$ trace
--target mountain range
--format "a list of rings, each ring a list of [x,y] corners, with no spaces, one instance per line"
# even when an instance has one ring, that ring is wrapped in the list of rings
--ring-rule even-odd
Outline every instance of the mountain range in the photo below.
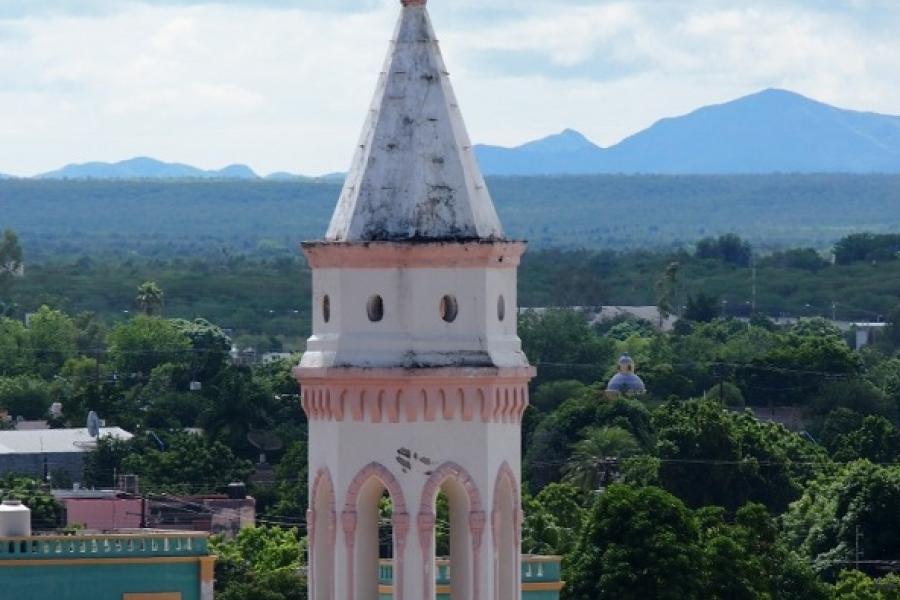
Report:
[[[769,89],[727,103],[704,107],[686,115],[664,119],[613,146],[603,148],[572,129],[512,148],[479,144],[475,149],[485,175],[543,175],[631,173],[680,174],[823,173],[900,173],[900,117],[837,108],[786,90]],[[232,165],[219,170],[204,170],[186,164],[168,163],[143,157],[116,163],[73,164],[36,177],[40,179],[259,179],[258,175],[247,165]],[[271,180],[340,180],[344,174],[332,173],[316,179],[279,171],[266,177]]]
[[[705,107],[684,116],[665,119],[611,147],[601,148],[577,132],[571,130],[514,148],[479,146],[476,150],[484,172],[496,175],[531,175],[627,173],[688,174],[795,173],[900,173],[900,117],[840,109],[785,90],[770,89],[723,104]]]
[[[94,162],[68,165],[58,170],[38,175],[37,179],[205,179],[255,179],[259,176],[248,166],[239,164],[231,165],[219,170],[205,170],[185,164],[167,163],[149,157],[138,157],[115,163]]]

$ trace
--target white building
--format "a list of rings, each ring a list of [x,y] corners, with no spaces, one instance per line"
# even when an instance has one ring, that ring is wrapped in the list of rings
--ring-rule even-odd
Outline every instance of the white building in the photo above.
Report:
[[[19,430],[0,431],[0,474],[9,473],[32,476],[41,479],[58,472],[66,472],[73,482],[81,482],[83,478],[84,460],[85,454],[96,448],[97,438],[92,436],[86,427],[73,429]],[[110,436],[118,440],[126,441],[132,438],[132,434],[117,427],[100,428],[99,438]]]
[[[520,537],[520,421],[528,400],[527,383],[533,376],[516,332],[516,270],[526,244],[506,239],[474,155],[423,0],[402,0],[402,13],[358,149],[325,240],[303,245],[313,272],[313,334],[295,374],[302,385],[302,403],[310,423],[310,596],[312,600],[377,600],[379,596],[379,501],[385,493],[392,500],[393,596],[396,600],[435,598],[435,500],[442,490],[450,503],[450,596],[457,599],[510,600],[521,598]]]

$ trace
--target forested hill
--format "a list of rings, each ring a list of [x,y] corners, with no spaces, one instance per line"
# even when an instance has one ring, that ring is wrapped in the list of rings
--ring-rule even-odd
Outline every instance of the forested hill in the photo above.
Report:
[[[758,251],[779,247],[812,246],[824,250],[844,235],[857,231],[885,232],[900,231],[900,176],[872,175],[666,176],[490,177],[489,186],[509,236],[528,239],[535,248],[547,247],[613,249],[648,248],[667,249],[688,245],[705,236],[733,231],[752,242]],[[223,252],[295,252],[297,242],[322,236],[340,191],[339,183],[283,181],[60,181],[0,180],[0,230],[11,227],[20,234],[29,261],[59,256],[135,253],[148,256],[199,255]]]

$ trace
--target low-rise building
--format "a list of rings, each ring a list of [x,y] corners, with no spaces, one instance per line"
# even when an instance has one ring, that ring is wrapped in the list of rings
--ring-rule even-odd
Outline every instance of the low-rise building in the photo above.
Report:
[[[91,435],[87,428],[75,428],[73,429],[57,429],[16,431],[0,431],[0,474],[13,473],[45,480],[52,474],[63,473],[68,475],[75,484],[83,481],[84,461],[85,454],[96,448],[96,438]],[[111,437],[121,440],[128,440],[132,438],[132,434],[118,427],[104,427],[99,430],[99,437]]]
[[[64,600],[212,600],[214,556],[209,553],[207,533],[144,530],[134,531],[121,530],[110,534],[50,535],[31,535],[30,526],[22,527],[22,506],[14,502],[6,502],[0,511],[0,597]]]

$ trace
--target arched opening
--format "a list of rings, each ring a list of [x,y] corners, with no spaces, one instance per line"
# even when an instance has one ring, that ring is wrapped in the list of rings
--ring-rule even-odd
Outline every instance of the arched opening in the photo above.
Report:
[[[374,461],[362,469],[350,483],[341,517],[345,541],[348,596],[356,600],[379,600],[379,585],[395,584],[394,600],[402,600],[402,588],[398,584],[403,581],[403,560],[398,560],[395,565],[387,561],[382,565],[381,560],[403,555],[410,522],[402,490],[398,482],[389,469]]]
[[[362,485],[358,494],[356,507],[357,515],[356,541],[354,547],[354,587],[356,600],[379,600],[380,565],[382,559],[390,559],[393,555],[393,532],[391,524],[392,503],[387,489],[379,479],[372,477]]]
[[[516,495],[511,479],[507,476],[500,475],[495,492],[495,528],[494,533],[497,552],[497,567],[496,576],[497,600],[518,600],[516,596],[517,584],[520,577],[517,557],[519,550],[516,546],[516,505]]]
[[[475,565],[475,545],[473,538],[472,519],[475,514],[483,516],[480,498],[476,486],[464,469],[452,463],[446,463],[433,472],[424,490],[420,510],[420,520],[423,516],[433,518],[434,527],[426,531],[420,531],[420,535],[429,536],[420,539],[423,547],[429,549],[433,556],[431,564],[426,566],[426,585],[423,596],[427,598],[435,596],[435,584],[449,587],[450,600],[471,600],[475,593],[477,573],[473,572]]]
[[[472,539],[469,530],[469,498],[463,485],[455,477],[445,480],[440,493],[446,500],[446,525],[447,537],[446,548],[449,552],[445,558],[448,569],[442,582],[447,581],[450,585],[450,600],[469,600],[472,596]]]
[[[321,473],[314,487],[314,495],[313,504],[314,516],[313,531],[315,532],[313,546],[311,550],[312,558],[313,579],[312,600],[334,600],[334,585],[333,566],[336,558],[334,553],[335,541],[335,502],[333,489],[330,477],[325,473]]]

